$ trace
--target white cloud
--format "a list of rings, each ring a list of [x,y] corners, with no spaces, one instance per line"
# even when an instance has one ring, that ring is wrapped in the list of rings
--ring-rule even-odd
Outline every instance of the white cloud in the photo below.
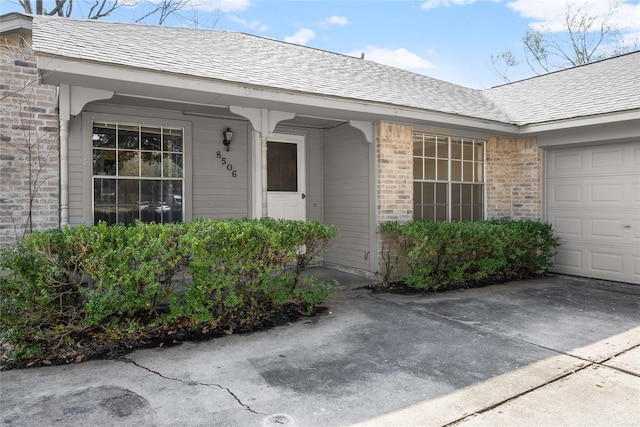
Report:
[[[234,15],[228,15],[227,18],[232,21],[244,26],[252,30],[257,30],[261,32],[265,32],[268,28],[267,25],[257,20],[248,21],[244,19],[238,17]]]
[[[218,11],[225,12],[239,12],[247,10],[251,5],[251,0],[245,0],[191,0],[191,5],[195,9],[203,11],[212,12]]]
[[[472,4],[477,0],[427,0],[426,2],[422,3],[421,8],[426,10],[433,9],[439,7],[446,6],[444,7],[449,7],[453,5],[461,5]]]
[[[326,24],[331,25],[347,25],[349,22],[346,16],[339,16],[333,15],[325,21]]]
[[[292,43],[301,45],[305,45],[311,40],[315,38],[315,33],[312,29],[300,28],[294,35],[285,37],[284,40],[289,43]]]
[[[349,55],[359,57],[364,53],[365,55],[365,59],[387,65],[412,71],[421,71],[435,67],[433,63],[404,48],[392,49],[384,48],[380,48],[373,46],[367,46],[363,52],[353,52],[347,53]]]
[[[565,31],[566,26],[564,20],[568,4],[574,10],[582,9],[588,11],[590,15],[598,15],[605,16],[610,7],[610,0],[577,0],[555,1],[525,0],[516,0],[507,3],[507,6],[515,11],[525,18],[529,18],[534,21],[530,23],[530,27],[535,30],[540,30],[547,29],[553,32]],[[623,2],[612,17],[610,22],[615,25],[623,32],[630,31],[640,31],[640,3],[635,3]],[[599,24],[596,20],[594,28],[598,27]]]

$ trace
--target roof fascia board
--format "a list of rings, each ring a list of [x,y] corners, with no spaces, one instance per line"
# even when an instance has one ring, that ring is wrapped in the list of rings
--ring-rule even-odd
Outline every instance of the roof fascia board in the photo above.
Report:
[[[32,28],[32,19],[28,16],[15,12],[0,16],[0,33],[7,33],[15,31],[31,32]]]
[[[91,62],[56,57],[48,54],[38,53],[38,68],[42,70],[41,74],[43,83],[54,84],[71,84],[80,76],[105,82],[114,81],[144,85],[144,82],[153,82],[154,86],[227,96],[282,104],[279,109],[284,111],[283,106],[287,104],[293,109],[297,110],[296,106],[314,107],[329,111],[336,110],[352,114],[348,119],[359,120],[371,120],[378,117],[388,120],[437,123],[468,128],[489,130],[496,133],[513,135],[518,133],[518,127],[514,125],[441,112],[422,110],[394,105],[375,103],[363,100],[340,98],[261,87],[253,87],[247,84],[196,78],[192,76],[178,75],[151,70],[141,70],[122,67],[117,67]],[[96,89],[113,90],[124,95],[129,94],[120,92],[111,84]],[[245,102],[239,106],[253,106]]]
[[[613,121],[599,123],[588,126],[558,129],[552,131],[540,132],[536,134],[536,145],[540,147],[550,147],[577,144],[591,144],[603,142],[611,143],[613,142],[620,143],[640,140],[640,116],[636,115],[634,119],[623,121]]]
[[[524,125],[520,127],[520,133],[524,136],[544,132],[548,132],[560,130],[565,130],[571,128],[579,128],[589,126],[593,126],[640,119],[640,109],[636,110],[626,111],[600,115],[596,116],[582,117],[556,121],[552,122],[532,124]]]

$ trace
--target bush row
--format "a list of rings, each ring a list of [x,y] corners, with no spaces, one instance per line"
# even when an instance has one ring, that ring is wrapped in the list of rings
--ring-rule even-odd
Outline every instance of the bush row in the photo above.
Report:
[[[91,336],[128,339],[158,326],[170,330],[172,325],[215,325],[231,318],[261,316],[261,311],[293,303],[309,313],[328,295],[328,286],[302,273],[313,260],[320,257],[336,234],[334,228],[315,222],[263,219],[259,220],[202,220],[180,224],[151,224],[82,226],[33,233],[16,245],[0,252],[0,269],[4,270],[0,279],[0,327],[4,341],[14,346],[13,357],[26,358],[49,351],[60,345],[72,346]]]
[[[393,222],[384,223],[381,227],[382,241],[382,269],[380,276],[383,286],[388,286],[392,280],[399,279],[410,287],[428,290],[436,290],[442,287],[448,288],[465,286],[469,283],[497,277],[507,279],[529,277],[539,273],[551,264],[552,250],[558,243],[549,224],[533,221],[492,220],[479,222],[427,222],[417,221],[400,224]]]

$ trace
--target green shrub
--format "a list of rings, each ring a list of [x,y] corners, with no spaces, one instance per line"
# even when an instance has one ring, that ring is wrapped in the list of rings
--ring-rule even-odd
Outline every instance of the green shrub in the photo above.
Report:
[[[123,340],[158,327],[168,330],[174,326],[212,324],[240,316],[247,320],[260,314],[261,307],[273,308],[293,303],[309,314],[328,296],[328,286],[301,274],[311,262],[321,256],[337,233],[334,228],[314,222],[263,219],[259,220],[201,220],[183,224],[149,224],[138,222],[132,226],[98,224],[33,233],[15,245],[0,251],[0,327],[5,341],[13,345],[15,358],[27,358],[43,354],[61,345],[72,345],[86,339],[89,333]]]
[[[445,286],[450,288],[489,278],[516,278],[532,276],[549,266],[553,248],[558,245],[550,225],[533,221],[492,220],[480,222],[431,222],[415,221],[404,224],[386,223],[381,226],[383,271],[380,275],[383,286],[388,286],[393,278],[400,278],[410,287],[435,290]]]

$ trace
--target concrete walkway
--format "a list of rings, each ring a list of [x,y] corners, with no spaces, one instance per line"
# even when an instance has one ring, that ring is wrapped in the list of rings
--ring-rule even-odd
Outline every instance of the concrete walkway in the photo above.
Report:
[[[173,347],[137,351],[118,360],[94,361],[73,365],[0,372],[0,405],[2,425],[15,426],[65,425],[172,426],[478,426],[640,426],[640,287],[560,276],[433,295],[373,294],[361,287],[368,280],[320,268],[317,275],[339,280],[343,286],[326,302],[328,313],[254,334],[229,336],[207,342],[186,343]]]

